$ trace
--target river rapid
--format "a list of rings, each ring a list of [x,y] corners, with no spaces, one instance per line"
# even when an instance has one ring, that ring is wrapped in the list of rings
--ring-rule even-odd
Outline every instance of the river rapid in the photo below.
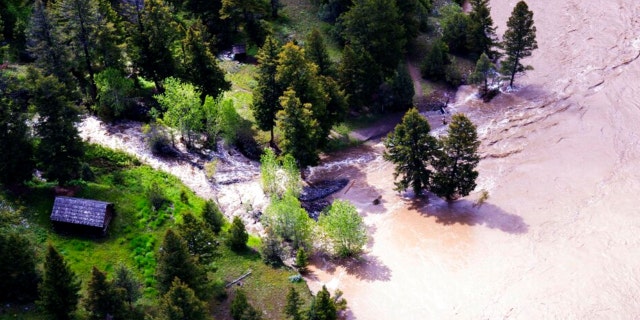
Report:
[[[321,167],[311,174],[353,178],[354,184],[334,196],[355,202],[369,228],[371,239],[364,257],[358,261],[333,261],[317,256],[308,279],[313,291],[325,284],[330,290],[341,289],[349,304],[348,319],[490,319],[505,318],[528,319],[634,319],[640,316],[640,147],[640,7],[638,0],[540,1],[529,0],[528,4],[534,13],[539,48],[525,62],[536,69],[516,79],[516,89],[500,95],[488,105],[473,99],[473,89],[462,87],[453,106],[454,111],[467,113],[478,126],[482,143],[477,190],[488,190],[489,198],[481,207],[473,206],[480,193],[475,193],[450,205],[432,196],[428,202],[418,202],[393,192],[392,165],[382,160],[383,146],[377,141],[331,159],[342,165]],[[515,0],[491,0],[492,14],[500,35],[504,30]],[[363,153],[369,157],[348,166],[342,159],[361,158]],[[381,195],[382,203],[376,206],[371,201]]]

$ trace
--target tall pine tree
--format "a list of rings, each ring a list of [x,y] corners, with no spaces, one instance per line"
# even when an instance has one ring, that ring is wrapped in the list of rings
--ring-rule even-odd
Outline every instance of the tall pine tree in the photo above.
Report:
[[[507,29],[504,34],[503,39],[503,47],[505,52],[506,58],[502,63],[502,73],[508,75],[510,78],[509,86],[513,86],[514,77],[518,73],[522,73],[527,70],[531,70],[532,66],[526,66],[521,63],[521,59],[526,57],[531,56],[533,50],[538,48],[536,37],[536,27],[534,26],[533,13],[524,1],[519,1],[507,22]]]
[[[300,309],[303,304],[303,302],[300,297],[297,291],[291,286],[287,296],[285,308],[285,314],[287,317],[287,319],[296,320],[302,320],[303,318],[302,313]]]
[[[108,281],[106,273],[102,272],[94,266],[92,269],[91,277],[88,283],[86,297],[84,301],[85,308],[90,314],[90,319],[97,320],[107,319],[108,317],[112,317],[116,319],[123,319],[125,315],[124,298],[124,291],[116,289],[111,281]]]
[[[493,20],[490,13],[490,8],[487,0],[472,0],[470,1],[472,8],[469,17],[467,36],[467,47],[470,52],[476,55],[479,55],[485,53],[492,58],[497,58],[497,53],[494,48],[498,45],[498,42],[496,34],[496,28],[493,24]]]
[[[156,278],[158,282],[159,291],[163,294],[169,291],[176,277],[194,291],[199,298],[206,298],[206,277],[199,265],[197,265],[194,259],[189,253],[186,242],[177,234],[173,230],[168,229],[165,234],[164,239],[157,257],[157,267]]]
[[[318,133],[316,132],[318,125],[317,121],[312,116],[312,107],[310,103],[303,104],[297,96],[296,92],[288,89],[280,99],[283,109],[278,114],[278,125],[285,136],[282,145],[284,153],[292,155],[297,161],[300,167],[304,168],[310,165],[316,165],[319,159],[317,149],[318,145]]]
[[[277,111],[281,109],[279,98],[282,94],[283,90],[276,79],[277,68],[278,64],[278,57],[281,50],[277,40],[270,35],[265,41],[263,46],[259,50],[257,55],[258,61],[257,86],[254,92],[251,107],[258,126],[261,130],[270,131],[270,145],[274,145],[274,129]]]
[[[207,309],[206,304],[197,297],[192,289],[178,278],[175,278],[166,294],[162,298],[160,304],[160,320],[201,320],[210,319],[207,313]]]
[[[49,317],[58,320],[66,320],[71,319],[72,313],[76,310],[79,298],[80,282],[75,274],[67,264],[55,248],[49,244],[48,247],[44,265],[44,279],[39,288],[39,297],[38,304]]]

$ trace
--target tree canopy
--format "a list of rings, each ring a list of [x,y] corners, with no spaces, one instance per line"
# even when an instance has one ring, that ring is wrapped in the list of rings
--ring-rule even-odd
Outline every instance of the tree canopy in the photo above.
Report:
[[[39,287],[39,296],[38,305],[52,318],[58,320],[66,320],[71,319],[72,313],[76,310],[79,299],[80,283],[76,275],[55,248],[49,244],[47,250],[44,266],[44,278]]]

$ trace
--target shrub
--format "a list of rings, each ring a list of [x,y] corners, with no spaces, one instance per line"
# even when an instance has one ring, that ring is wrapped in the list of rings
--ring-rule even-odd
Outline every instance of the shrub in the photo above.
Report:
[[[159,210],[168,200],[163,191],[158,184],[154,182],[151,185],[147,190],[147,197],[150,203],[154,210]]]
[[[248,238],[248,234],[245,228],[245,226],[241,219],[237,215],[233,220],[232,224],[228,232],[229,233],[227,239],[227,244],[232,250],[237,251],[241,251],[246,249],[246,245]]]

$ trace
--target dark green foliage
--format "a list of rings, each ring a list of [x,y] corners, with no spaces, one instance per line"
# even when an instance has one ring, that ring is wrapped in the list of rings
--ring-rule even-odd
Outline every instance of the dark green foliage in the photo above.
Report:
[[[326,138],[330,133],[331,128],[336,124],[342,122],[348,110],[348,106],[347,97],[345,92],[334,78],[329,76],[321,76],[320,81],[321,85],[328,96],[328,99],[326,103],[326,111],[325,116],[321,119],[319,119],[321,132],[320,131],[321,138],[319,142],[319,147],[325,147],[328,140]]]
[[[153,210],[160,210],[165,203],[169,201],[163,191],[160,187],[156,182],[153,182],[149,187],[147,190],[147,195],[149,202],[151,205]]]
[[[198,297],[202,298],[206,298],[206,276],[196,262],[189,252],[186,242],[179,236],[170,229],[168,229],[165,234],[164,239],[157,257],[157,265],[156,278],[158,283],[158,287],[161,294],[167,293],[170,289],[176,277],[179,279],[195,292]]]
[[[377,90],[378,86],[382,80],[382,73],[378,65],[367,51],[360,50],[350,45],[346,45],[343,50],[343,57],[338,70],[339,85],[343,88],[348,96],[347,100],[350,108],[354,109],[371,103],[374,94]]]
[[[294,90],[287,90],[280,99],[283,109],[278,114],[278,125],[285,136],[281,146],[284,153],[292,155],[297,160],[300,167],[303,168],[310,165],[316,165],[319,159],[317,150],[318,144],[318,135],[316,131],[319,123],[313,117],[312,106],[308,103],[303,105]]]
[[[307,267],[309,263],[309,258],[307,253],[304,248],[305,247],[300,247],[302,248],[299,248],[296,254],[296,256],[295,265],[298,270],[300,273],[304,273],[307,271]]]
[[[450,62],[448,55],[449,50],[447,45],[442,41],[438,39],[433,44],[431,48],[428,52],[421,66],[421,73],[423,77],[428,79],[435,80],[440,80],[444,79],[446,72],[446,67]]]
[[[517,3],[507,23],[507,29],[504,34],[503,39],[503,47],[506,58],[502,63],[502,73],[510,77],[510,81],[509,86],[513,86],[513,83],[516,73],[522,73],[527,70],[531,70],[532,66],[525,66],[521,63],[521,59],[526,57],[531,56],[533,50],[538,48],[536,37],[536,28],[534,25],[533,14],[523,0]]]
[[[281,245],[282,239],[276,235],[272,228],[267,228],[265,237],[262,238],[262,244],[260,249],[260,253],[263,261],[267,264],[273,266],[277,266],[282,264],[282,259],[283,251]]]
[[[324,21],[333,24],[337,21],[338,17],[345,12],[350,8],[353,2],[352,0],[321,0],[319,10],[318,16]]]
[[[368,52],[371,56],[382,72],[383,79],[388,76],[393,72],[403,56],[405,44],[407,43],[406,32],[403,26],[401,14],[394,0],[356,0],[350,10],[343,14],[339,20],[343,27],[343,37],[353,47],[355,52]]]
[[[97,98],[96,111],[98,115],[104,120],[112,120],[120,118],[129,107],[132,101],[131,97],[134,89],[134,82],[132,79],[125,77],[121,71],[113,68],[108,68],[95,75],[95,80],[98,92]]]
[[[0,183],[7,185],[19,184],[31,179],[35,167],[33,139],[29,133],[29,128],[26,123],[28,116],[26,112],[21,107],[18,101],[9,97],[16,91],[9,87],[16,81],[4,77],[0,77],[0,146],[2,146],[2,152],[0,152]]]
[[[205,223],[199,220],[191,213],[187,212],[182,217],[183,221],[178,226],[178,231],[186,243],[189,251],[194,258],[205,263],[211,262],[216,252],[217,246],[218,244],[211,229],[207,227]]]
[[[48,247],[44,265],[44,279],[39,288],[39,297],[38,304],[41,308],[51,319],[60,320],[66,320],[71,319],[71,314],[76,310],[79,298],[80,282],[75,274],[66,263],[63,258],[50,243]]]
[[[233,220],[230,228],[228,232],[227,243],[230,248],[235,251],[241,251],[246,249],[246,245],[248,238],[248,234],[246,230],[245,226],[241,219],[236,215]]]
[[[382,91],[383,101],[383,108],[394,111],[399,111],[406,110],[413,105],[413,99],[415,92],[413,81],[405,64],[400,63],[396,71],[390,79],[388,79]]]
[[[56,22],[51,8],[47,6],[47,2],[42,0],[35,0],[34,7],[31,17],[29,27],[27,31],[29,40],[28,47],[28,51],[35,59],[36,66],[40,67],[48,75],[54,75],[67,86],[71,87],[71,79],[69,71],[70,67],[69,56],[63,45],[63,41],[60,36],[56,31]]]
[[[480,84],[481,86],[480,92],[482,97],[486,99],[489,93],[489,80],[492,76],[492,73],[495,73],[495,66],[488,58],[487,54],[483,53],[478,60],[476,64],[475,71],[470,75],[469,80],[470,83]]]
[[[112,316],[116,319],[124,319],[124,290],[118,290],[111,282],[106,280],[106,273],[100,271],[94,266],[92,269],[92,275],[89,281],[86,293],[86,297],[83,304],[86,309],[90,314],[90,319],[97,320],[101,320],[107,318],[108,316]]]
[[[274,37],[267,37],[264,44],[258,52],[257,58],[259,64],[257,76],[257,86],[254,92],[251,107],[258,126],[261,130],[270,131],[271,135],[270,143],[273,145],[274,141],[273,129],[275,125],[276,114],[281,108],[279,100],[283,90],[276,80],[276,76],[278,61],[278,56],[280,52],[280,47],[277,41]]]
[[[202,212],[202,216],[205,222],[213,233],[218,234],[224,224],[225,220],[224,216],[217,205],[213,200],[208,200],[205,205]]]
[[[496,28],[493,24],[493,20],[490,14],[490,8],[487,0],[471,0],[470,3],[472,8],[469,17],[467,35],[467,47],[470,52],[476,55],[479,55],[485,53],[492,58],[497,58],[497,53],[494,48],[494,47],[498,46],[496,32]]]
[[[302,306],[304,304],[295,288],[291,287],[287,295],[287,299],[284,311],[287,319],[296,320],[302,320],[303,318],[302,313],[300,309]]]
[[[402,16],[402,22],[406,32],[406,38],[408,42],[414,39],[418,35],[420,30],[423,29],[432,6],[432,0],[402,0],[396,2]]]
[[[182,43],[182,48],[184,55],[182,60],[181,77],[187,81],[195,85],[201,94],[200,99],[203,104],[206,96],[208,95],[215,98],[223,92],[230,89],[231,84],[225,80],[224,73],[218,65],[216,58],[210,49],[211,45],[208,40],[210,37],[207,33],[205,26],[199,20],[190,26]]]
[[[207,307],[205,303],[199,299],[190,287],[179,279],[175,278],[172,282],[171,286],[166,294],[162,298],[160,304],[160,315],[159,319],[166,320],[201,320],[210,319],[207,312]]]
[[[462,82],[462,74],[457,65],[455,58],[451,57],[451,63],[446,66],[445,69],[445,75],[444,80],[450,85],[454,87],[458,87]]]
[[[432,173],[429,167],[433,154],[436,149],[436,139],[429,134],[430,128],[429,124],[425,118],[420,115],[416,108],[412,108],[404,116],[401,123],[396,126],[393,132],[390,133],[384,141],[384,144],[387,149],[384,154],[385,159],[395,164],[394,179],[401,177],[400,181],[396,182],[396,190],[401,191],[405,190],[411,186],[416,196],[420,196],[423,189],[429,186],[430,177]]]
[[[338,310],[335,301],[331,298],[330,294],[324,285],[321,290],[317,294],[314,298],[311,305],[307,319],[312,320],[337,320],[337,312]]]
[[[32,96],[31,103],[38,114],[39,119],[35,126],[38,137],[36,152],[38,163],[38,168],[42,170],[46,178],[52,181],[57,181],[59,185],[64,185],[80,176],[81,159],[84,153],[84,148],[76,126],[79,121],[79,112],[68,98],[69,94],[61,83],[53,76],[41,76],[31,69],[28,76],[28,82]]]
[[[453,53],[465,53],[467,49],[467,30],[469,22],[469,17],[464,13],[459,5],[455,4],[450,4],[441,9],[442,17],[441,23],[442,29],[442,39],[448,46],[449,50]]]
[[[462,114],[454,114],[448,129],[448,135],[440,139],[440,150],[436,155],[436,159],[433,163],[434,171],[431,190],[438,196],[451,200],[468,195],[476,186],[475,181],[479,173],[474,170],[480,160],[477,151],[480,144],[477,135],[476,127],[467,117]]]
[[[233,320],[257,320],[261,319],[260,313],[249,303],[245,294],[243,290],[237,290],[234,298],[231,304],[231,308],[230,312]]]
[[[318,66],[318,74],[324,76],[330,76],[334,74],[333,64],[329,56],[324,39],[320,31],[315,27],[307,36],[305,42],[305,53],[308,60],[314,63]]]
[[[37,295],[37,288],[40,277],[36,270],[36,266],[37,262],[36,257],[35,246],[31,240],[29,231],[20,226],[21,218],[21,212],[12,208],[0,198],[0,262],[0,272],[3,276],[0,279],[0,298],[0,302],[30,302],[36,299]]]
[[[140,281],[131,270],[121,263],[115,270],[115,276],[113,282],[113,286],[118,290],[122,290],[123,300],[128,304],[130,309],[132,309],[134,304],[142,295],[142,285]]]

